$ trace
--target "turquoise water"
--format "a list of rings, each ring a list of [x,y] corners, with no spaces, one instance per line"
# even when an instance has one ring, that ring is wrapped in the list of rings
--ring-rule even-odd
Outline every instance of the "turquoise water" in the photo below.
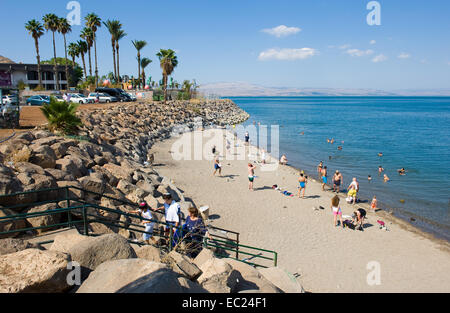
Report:
[[[370,201],[375,194],[381,207],[394,211],[395,215],[406,219],[412,223],[443,238],[450,240],[450,97],[242,97],[233,97],[232,100],[252,116],[246,125],[259,122],[263,125],[280,125],[280,154],[286,154],[291,165],[303,169],[312,176],[316,177],[316,167],[321,159],[328,168],[330,175],[337,169],[343,173],[345,188],[350,183],[352,177],[357,177],[360,183],[361,197]],[[383,166],[391,181],[385,184],[377,172],[379,164]],[[407,171],[407,176],[399,176],[396,170],[404,167]],[[327,138],[335,138],[335,144],[327,143]],[[367,176],[372,175],[372,182],[368,181]],[[343,147],[342,151],[337,150],[338,145]],[[379,151],[383,153],[383,158],[378,156]]]

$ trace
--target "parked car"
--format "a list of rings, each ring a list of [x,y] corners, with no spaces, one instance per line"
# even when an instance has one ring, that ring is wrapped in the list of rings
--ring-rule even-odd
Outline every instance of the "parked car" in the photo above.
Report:
[[[98,96],[100,104],[101,103],[105,103],[116,102],[118,101],[117,98],[104,93],[91,93],[88,95],[88,99],[90,99],[96,102]]]
[[[50,98],[49,96],[41,95],[30,96],[26,101],[26,104],[30,106],[31,105],[42,105],[50,103]]]
[[[120,102],[131,101],[132,101],[130,96],[124,91],[122,89],[114,88],[110,88],[100,87],[95,89],[95,92],[108,94],[109,95],[117,98]]]
[[[16,105],[18,104],[18,100],[16,95],[5,95],[7,96],[2,96],[2,101],[3,105],[8,104]]]
[[[60,95],[52,95],[52,98],[53,96],[56,100],[56,101],[60,102],[64,102],[65,101],[63,97]]]
[[[78,93],[73,93],[75,94],[70,94],[70,102],[82,104],[93,103],[95,102],[91,99],[89,99],[83,95]]]
[[[132,94],[127,92],[127,93],[131,99],[131,101],[137,101],[137,100],[136,96]]]

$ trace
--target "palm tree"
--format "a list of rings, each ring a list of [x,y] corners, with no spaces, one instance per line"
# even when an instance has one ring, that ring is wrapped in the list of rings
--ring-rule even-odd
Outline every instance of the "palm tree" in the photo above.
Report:
[[[117,71],[118,81],[121,82],[120,72],[120,68],[119,63],[120,65],[119,50],[119,41],[127,35],[124,31],[125,30],[118,30],[116,36],[116,43],[117,61]]]
[[[40,22],[34,19],[29,21],[25,24],[26,31],[27,30],[28,30],[30,35],[34,38],[36,51],[37,65],[37,69],[39,80],[39,88],[42,88],[42,81],[40,65],[39,43],[39,39],[44,33],[44,28]]]
[[[80,55],[81,55],[85,77],[87,77],[86,67],[84,55],[88,52],[88,45],[85,41],[81,40],[80,39],[77,43],[79,50]]]
[[[59,88],[59,79],[57,69],[56,49],[55,40],[55,32],[58,31],[59,27],[59,18],[54,14],[47,14],[43,17],[44,25],[45,29],[48,31],[52,31],[53,35],[53,40],[54,60],[54,72],[56,83],[55,89],[58,90]]]
[[[89,76],[92,76],[92,71],[91,52],[91,48],[93,44],[93,33],[91,28],[86,27],[81,31],[80,36],[83,40],[84,39],[87,45],[87,49],[89,60]],[[87,74],[85,70],[86,75],[87,77]]]
[[[117,81],[116,59],[116,48],[115,50],[116,43],[116,39],[118,32],[120,29],[122,25],[121,24],[118,20],[107,20],[107,21],[103,23],[107,28],[109,32],[111,35],[111,43],[113,52],[113,56],[114,74],[116,81]]]
[[[152,64],[152,60],[148,58],[144,57],[143,59],[142,57],[141,63],[142,71],[143,85],[145,86],[146,83],[145,82],[146,80],[145,69],[151,62]]]
[[[78,126],[82,125],[82,121],[76,116],[76,112],[78,105],[74,103],[60,102],[53,97],[50,98],[50,103],[44,104],[41,110],[44,115],[47,119],[50,130],[55,130],[60,131],[65,134],[71,134],[77,131]]]
[[[101,27],[101,19],[94,13],[89,13],[85,18],[86,22],[86,26],[90,28],[92,30],[93,34],[94,47],[95,63],[95,82],[97,88],[98,86],[98,69],[97,60],[96,39],[96,33],[98,28]]]
[[[194,84],[192,83],[188,80],[184,80],[183,83],[182,88],[184,92],[188,95],[189,99],[191,98],[192,88]]]
[[[167,99],[167,84],[168,78],[172,73],[174,69],[178,64],[178,60],[177,57],[172,49],[160,49],[160,51],[155,55],[159,58],[160,62],[160,66],[162,70],[163,80],[164,99],[164,103],[166,103]]]
[[[75,65],[75,58],[80,56],[80,49],[78,44],[76,43],[70,43],[68,47],[68,54],[72,59],[72,69]]]
[[[66,34],[71,32],[72,30],[71,25],[66,18],[60,18],[58,28],[60,33],[63,35],[64,39],[65,59],[66,59],[65,70],[67,85],[68,88],[69,73],[68,70],[67,53],[66,36]]]
[[[147,42],[145,41],[140,41],[136,40],[132,42],[137,51],[138,70],[138,81],[139,89],[141,86],[141,78],[140,76],[141,72],[140,68],[141,66],[140,51],[141,50],[147,45]]]

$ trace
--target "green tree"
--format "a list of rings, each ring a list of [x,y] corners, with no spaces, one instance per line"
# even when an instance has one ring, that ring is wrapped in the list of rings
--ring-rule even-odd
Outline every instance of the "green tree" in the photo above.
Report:
[[[80,56],[80,51],[79,47],[77,43],[70,43],[68,47],[68,54],[72,59],[72,63],[75,64],[75,59]]]
[[[80,40],[77,42],[79,50],[82,59],[84,74],[86,78],[87,76],[87,74],[85,60],[85,55],[88,51],[88,45],[85,41],[81,40]]]
[[[40,22],[34,19],[32,19],[25,24],[26,29],[33,38],[35,42],[36,55],[37,63],[37,69],[39,80],[39,87],[41,90],[42,86],[42,80],[40,63],[39,43],[39,39],[44,33],[44,28]]]
[[[167,99],[167,89],[168,77],[171,75],[175,68],[178,64],[178,60],[174,50],[170,49],[160,49],[160,51],[155,55],[159,58],[160,62],[160,66],[162,70],[163,80],[164,99],[164,103],[166,103]]]
[[[76,111],[79,105],[74,103],[60,102],[53,97],[52,96],[49,103],[42,106],[41,110],[48,122],[49,130],[61,132],[65,134],[73,134],[82,123],[80,119],[76,115]]]
[[[64,41],[65,58],[67,59],[67,49],[66,38],[66,34],[71,32],[72,30],[71,26],[67,19],[65,18],[60,18],[59,21],[58,29],[61,34],[63,35]],[[67,65],[67,61],[65,65],[65,71],[66,77],[67,83],[69,79],[68,63]],[[68,83],[67,85],[68,88]]]
[[[78,85],[82,80],[83,76],[83,70],[79,65],[75,63],[75,65],[74,65],[70,76],[68,82],[69,86],[74,87]]]
[[[96,33],[99,27],[101,27],[101,19],[94,13],[89,13],[85,18],[87,28],[88,27],[92,30],[93,34],[94,49],[95,61],[95,71],[96,87],[98,87],[98,68],[97,59],[96,38]]]
[[[121,29],[117,31],[116,39],[116,43],[117,61],[117,70],[118,82],[121,82],[120,72],[120,68],[119,63],[120,65],[119,50],[119,40],[123,39],[127,34],[124,32],[125,31]]]
[[[93,45],[93,41],[94,35],[91,28],[86,27],[81,31],[80,36],[83,40],[84,39],[87,45],[88,58],[89,64],[89,76],[92,76],[92,68],[91,53],[91,49]],[[88,76],[86,71],[85,70],[86,77]]]
[[[136,40],[132,42],[137,51],[138,70],[138,84],[140,89],[141,87],[141,69],[140,71],[141,63],[141,57],[140,52],[147,44],[147,42],[145,41],[140,41]]]
[[[51,31],[53,35],[53,40],[54,60],[55,60],[54,67],[54,72],[56,83],[55,89],[59,90],[59,76],[57,71],[56,54],[55,36],[55,32],[59,31],[59,18],[54,14],[47,14],[43,17],[44,25],[44,26],[47,31]]]
[[[142,75],[143,84],[145,87],[146,81],[145,69],[151,62],[152,64],[152,60],[148,58],[145,57],[141,59]]]
[[[105,25],[109,32],[111,36],[111,42],[113,53],[113,61],[114,71],[115,80],[117,80],[116,56],[116,42],[118,33],[122,25],[121,24],[118,20],[107,20],[107,21],[103,23]]]

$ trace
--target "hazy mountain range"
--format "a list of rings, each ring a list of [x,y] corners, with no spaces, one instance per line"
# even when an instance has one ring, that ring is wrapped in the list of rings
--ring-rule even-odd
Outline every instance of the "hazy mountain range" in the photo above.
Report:
[[[200,86],[199,91],[207,95],[212,95],[224,97],[241,96],[450,96],[450,89],[437,89],[407,90],[390,90],[390,91],[374,89],[323,88],[305,88],[283,87],[269,87],[243,82],[221,82],[217,83],[208,83]]]

